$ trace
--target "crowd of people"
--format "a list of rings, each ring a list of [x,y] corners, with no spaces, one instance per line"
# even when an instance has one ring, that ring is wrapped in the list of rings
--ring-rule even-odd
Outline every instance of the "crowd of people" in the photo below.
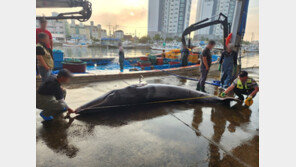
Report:
[[[255,80],[249,77],[247,71],[241,71],[236,79],[235,77],[237,72],[237,59],[238,55],[236,51],[234,51],[234,44],[228,44],[226,48],[222,53],[219,62],[219,71],[221,71],[221,77],[220,81],[222,88],[227,89],[219,95],[224,98],[229,92],[233,91],[239,98],[239,100],[244,101],[244,96],[242,95],[247,95],[247,98],[244,103],[248,106],[252,105],[253,99],[259,91],[259,87]],[[205,82],[207,78],[212,62],[212,58],[211,51],[215,46],[215,41],[210,40],[207,45],[204,49],[201,54],[201,62],[200,69],[201,75],[197,84],[196,90],[200,91],[205,92]]]

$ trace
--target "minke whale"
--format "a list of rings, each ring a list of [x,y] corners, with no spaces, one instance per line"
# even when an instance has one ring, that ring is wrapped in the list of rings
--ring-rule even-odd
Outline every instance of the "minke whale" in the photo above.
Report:
[[[102,111],[118,109],[124,107],[139,105],[145,105],[161,103],[181,102],[190,103],[216,103],[229,105],[231,101],[240,101],[236,99],[228,97],[226,98],[222,98],[212,95],[198,91],[182,87],[170,85],[160,84],[136,84],[138,85],[133,85],[120,89],[113,90],[87,103],[76,109],[76,113],[81,115],[84,114],[88,114]]]

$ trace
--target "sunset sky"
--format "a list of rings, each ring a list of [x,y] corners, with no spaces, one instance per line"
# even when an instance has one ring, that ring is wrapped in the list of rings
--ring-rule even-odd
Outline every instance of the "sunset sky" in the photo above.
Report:
[[[108,30],[108,25],[118,25],[118,29],[122,29],[126,34],[130,34],[134,35],[136,31],[137,36],[142,36],[147,35],[148,11],[148,0],[89,0],[92,4],[92,9],[93,13],[89,21],[87,22],[84,24],[89,24],[89,22],[94,20],[95,24],[101,24],[103,28]],[[252,32],[254,32],[254,40],[258,40],[259,36],[259,0],[250,0],[248,15],[247,25],[245,37],[245,40],[250,40]],[[37,9],[36,15],[51,15],[51,12],[62,12],[79,11],[81,8],[70,8],[66,9]],[[191,24],[195,22],[196,10],[198,0],[192,0],[190,23]],[[75,22],[78,23],[78,21]]]

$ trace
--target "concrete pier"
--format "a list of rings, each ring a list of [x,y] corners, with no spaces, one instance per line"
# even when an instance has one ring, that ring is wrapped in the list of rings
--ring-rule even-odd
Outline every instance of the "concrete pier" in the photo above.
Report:
[[[58,167],[79,166],[95,167],[100,166],[196,166],[202,167],[206,166],[221,167],[243,167],[248,166],[255,167],[259,166],[259,94],[254,99],[254,103],[250,108],[232,103],[230,107],[215,105],[194,104],[190,105],[182,104],[170,104],[147,106],[142,106],[119,110],[115,112],[106,112],[81,119],[70,120],[61,118],[49,123],[43,123],[39,115],[40,110],[36,110],[37,124],[37,144],[36,148],[37,152],[37,166],[54,166]],[[82,83],[67,85],[67,96],[66,101],[72,108],[76,108],[111,90],[125,87],[139,82],[137,77],[134,78],[104,81],[100,82]],[[193,89],[196,87],[196,82],[192,81],[179,79],[173,76],[166,76],[162,75],[157,77],[145,76],[144,80],[148,83],[156,83],[177,85]],[[218,94],[220,90],[216,87],[210,85],[206,85],[206,90],[211,94]],[[259,80],[258,68],[248,70],[253,78]],[[209,76],[208,80],[218,79]]]

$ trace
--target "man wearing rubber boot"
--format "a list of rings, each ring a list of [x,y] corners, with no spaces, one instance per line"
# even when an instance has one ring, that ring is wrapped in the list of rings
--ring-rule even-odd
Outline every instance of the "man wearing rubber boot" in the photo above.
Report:
[[[237,64],[237,52],[233,51],[233,44],[229,44],[227,47],[227,48],[222,54],[219,63],[219,71],[221,70],[220,68],[222,64],[221,81],[221,83],[223,88],[228,88],[230,85],[232,80],[233,72],[233,68],[234,68],[236,72]]]
[[[43,110],[40,114],[41,117],[45,120],[50,120],[57,116],[57,115],[66,111],[68,111],[68,116],[70,113],[74,113],[74,111],[69,107],[68,106],[64,100],[65,100],[66,92],[61,86],[61,84],[67,83],[71,80],[70,79],[72,76],[71,72],[66,69],[61,69],[63,70],[60,70],[57,76],[50,76],[40,87],[37,91],[36,98],[36,107]]]
[[[249,106],[252,105],[253,101],[252,99],[254,98],[259,91],[259,87],[255,80],[249,77],[248,78],[248,73],[245,71],[241,71],[237,79],[234,80],[230,87],[228,87],[225,91],[221,93],[221,97],[225,97],[229,92],[233,90],[234,92],[239,98],[242,102],[244,100],[244,96],[242,95],[246,95],[248,96],[246,100],[245,101],[245,105]]]
[[[123,72],[124,64],[124,51],[122,45],[122,44],[120,41],[118,45],[119,47],[119,60],[120,68],[120,72]]]
[[[188,64],[188,57],[190,53],[189,50],[186,45],[183,45],[183,49],[181,50],[181,54],[182,66],[187,66]]]
[[[208,44],[204,50],[202,51],[201,58],[201,64],[200,69],[201,75],[197,84],[197,86],[196,90],[198,90],[204,92],[205,92],[205,82],[212,62],[212,58],[211,51],[214,47],[215,45],[215,41],[211,40],[210,40]]]

